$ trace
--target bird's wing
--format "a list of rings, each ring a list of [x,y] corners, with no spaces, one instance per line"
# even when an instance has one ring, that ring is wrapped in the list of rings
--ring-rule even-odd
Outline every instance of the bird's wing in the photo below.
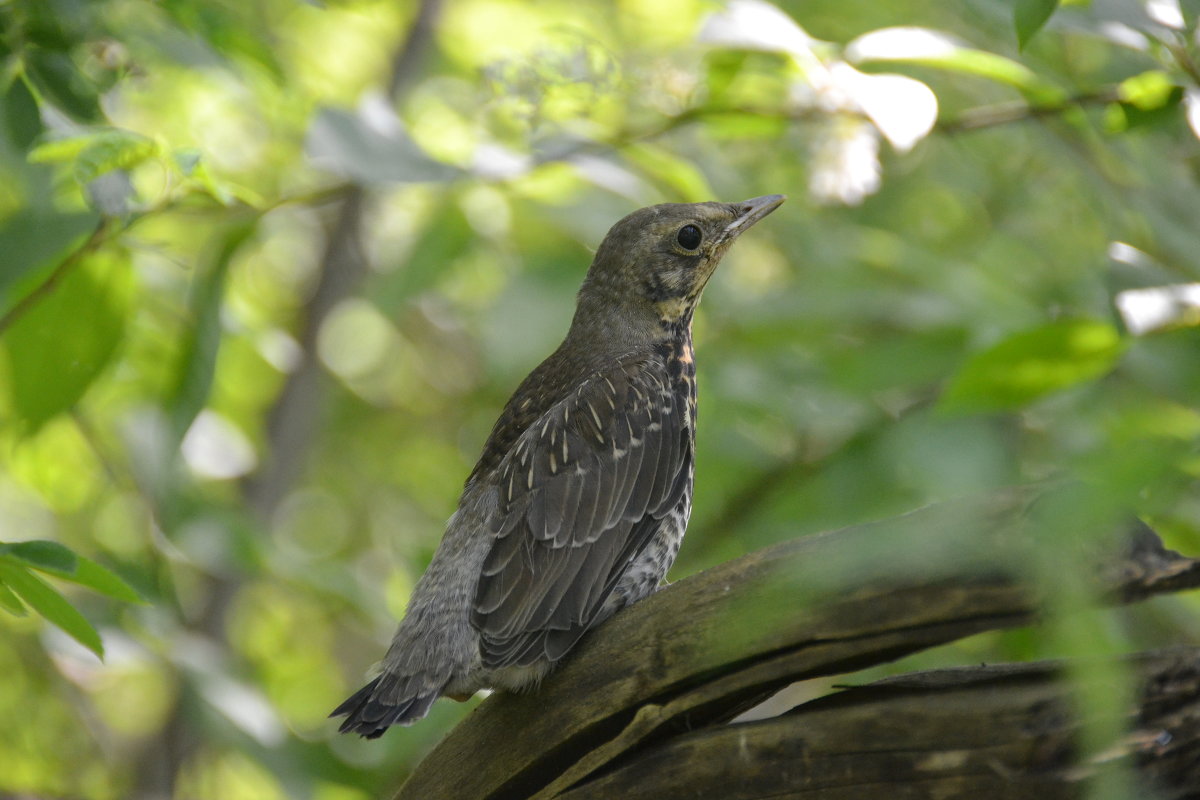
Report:
[[[662,361],[650,360],[632,364],[618,362],[588,379],[523,433],[496,470],[497,509],[488,522],[495,541],[485,561],[474,601],[472,624],[480,631],[483,665],[492,668],[560,659],[591,624],[623,573],[659,529],[665,516],[678,506],[686,487],[693,450],[686,396],[674,390]]]

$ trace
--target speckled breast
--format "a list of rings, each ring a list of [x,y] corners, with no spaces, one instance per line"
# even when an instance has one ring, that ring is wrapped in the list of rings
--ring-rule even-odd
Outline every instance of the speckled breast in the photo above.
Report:
[[[694,438],[696,420],[697,398],[696,375],[693,346],[689,330],[684,330],[663,346],[661,351],[665,361],[672,388],[684,398],[689,414],[689,428]]]

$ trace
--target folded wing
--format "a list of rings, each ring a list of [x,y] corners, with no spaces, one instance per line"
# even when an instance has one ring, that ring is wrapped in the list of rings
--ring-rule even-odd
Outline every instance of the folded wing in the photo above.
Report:
[[[524,431],[495,472],[499,503],[488,523],[495,541],[482,570],[471,621],[480,632],[482,657],[485,667],[522,666],[561,658],[591,625],[620,578],[683,498],[693,453],[685,396],[675,391],[661,362],[620,363],[596,373]]]

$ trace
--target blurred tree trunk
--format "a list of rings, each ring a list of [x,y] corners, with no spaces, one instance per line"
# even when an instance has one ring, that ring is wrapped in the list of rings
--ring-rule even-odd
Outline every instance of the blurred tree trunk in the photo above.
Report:
[[[1117,660],[982,666],[915,673],[837,692],[824,682],[809,702],[762,702],[797,681],[848,673],[980,632],[1036,622],[1040,593],[1015,577],[1036,541],[1026,526],[1027,496],[1016,492],[999,498],[929,507],[904,517],[777,545],[691,577],[626,610],[587,638],[575,655],[534,693],[491,697],[444,739],[403,786],[395,800],[442,798],[473,800],[641,798],[894,798],[898,797],[1069,798],[1084,796],[1089,780],[1104,781],[1114,766],[1126,767],[1162,798],[1193,797],[1200,780],[1200,648],[1183,648]],[[1164,549],[1155,533],[1138,522],[1120,558],[1083,557],[1073,568],[1089,576],[1096,601],[1120,604],[1200,585],[1200,562]],[[1078,746],[1087,719],[1074,712],[1083,683],[1110,680],[1114,670],[1129,676],[1130,702],[1113,701],[1122,719],[1109,721],[1127,734],[1097,753]],[[1099,689],[1119,698],[1121,686]]]
[[[312,445],[325,399],[327,379],[317,355],[317,338],[331,310],[355,292],[367,269],[360,241],[363,214],[369,200],[367,188],[353,183],[334,195],[325,245],[318,267],[316,285],[304,308],[297,333],[301,349],[299,364],[293,369],[269,411],[262,469],[241,484],[243,500],[257,522],[264,526],[300,476]],[[162,733],[148,743],[139,756],[136,784],[131,791],[131,800],[161,800],[175,795],[179,774],[204,741],[184,692],[175,700]],[[390,73],[386,76],[388,97],[396,102],[420,76],[422,66],[433,46],[433,32],[445,0],[421,0],[407,32],[393,54]],[[206,587],[204,614],[186,627],[224,651],[226,647],[226,615],[242,583],[241,575],[213,575]]]

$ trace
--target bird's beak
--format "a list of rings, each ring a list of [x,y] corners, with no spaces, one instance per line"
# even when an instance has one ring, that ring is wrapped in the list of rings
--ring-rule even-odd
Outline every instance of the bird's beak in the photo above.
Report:
[[[730,204],[738,216],[722,231],[722,239],[728,241],[733,239],[780,206],[786,199],[786,195],[774,194],[754,198],[738,203]]]

